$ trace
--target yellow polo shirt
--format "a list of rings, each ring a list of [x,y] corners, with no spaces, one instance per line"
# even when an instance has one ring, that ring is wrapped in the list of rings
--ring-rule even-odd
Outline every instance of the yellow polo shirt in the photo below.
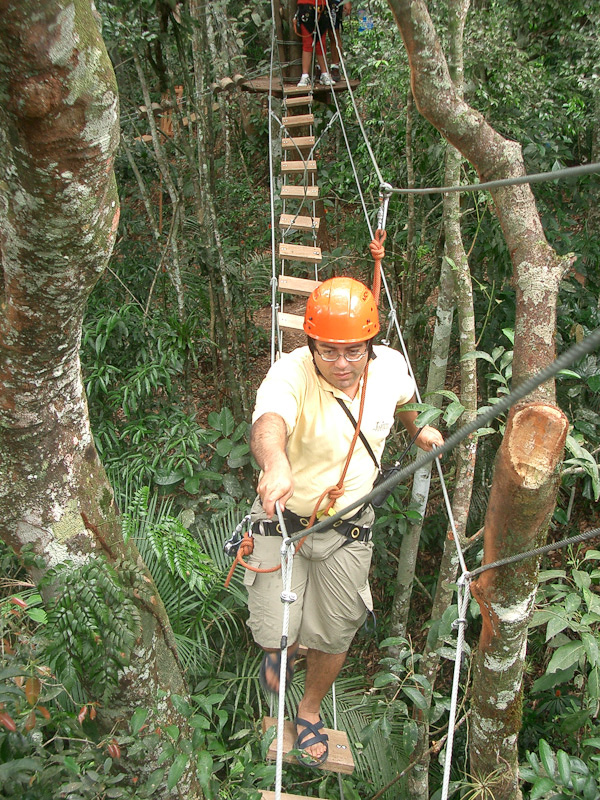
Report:
[[[354,433],[354,427],[335,398],[342,398],[357,421],[363,387],[363,378],[357,396],[352,400],[317,374],[309,348],[305,346],[283,355],[270,369],[258,390],[252,421],[256,422],[265,412],[277,413],[285,422],[288,434],[287,453],[294,479],[294,493],[286,505],[291,511],[302,516],[310,516],[322,491],[338,483]],[[375,358],[369,362],[366,396],[361,429],[379,461],[394,418],[396,407],[407,403],[415,393],[415,384],[408,371],[405,359],[399,352],[384,346],[374,346]],[[370,491],[378,471],[362,442],[358,438],[344,482],[344,495],[336,501],[332,511],[337,512]]]

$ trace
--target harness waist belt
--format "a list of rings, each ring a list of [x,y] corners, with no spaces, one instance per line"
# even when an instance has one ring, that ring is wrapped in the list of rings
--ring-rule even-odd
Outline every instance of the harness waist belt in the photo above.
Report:
[[[332,524],[332,529],[351,540],[356,541],[370,541],[371,535],[371,526],[361,526],[350,520],[341,519]],[[252,523],[252,533],[267,536],[282,536],[283,533],[279,521],[275,520],[260,520]],[[309,521],[309,517],[301,517],[286,509],[283,514],[286,525],[287,533],[292,535],[308,527]],[[354,517],[359,516],[362,511]]]

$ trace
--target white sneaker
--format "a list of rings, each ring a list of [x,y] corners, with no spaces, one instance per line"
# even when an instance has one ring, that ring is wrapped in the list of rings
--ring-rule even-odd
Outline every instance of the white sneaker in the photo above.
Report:
[[[322,73],[320,79],[320,84],[326,86],[331,86],[335,85],[335,82],[328,73]]]
[[[310,87],[311,85],[311,80],[309,75],[307,74],[303,74],[300,79],[296,86],[299,88]]]

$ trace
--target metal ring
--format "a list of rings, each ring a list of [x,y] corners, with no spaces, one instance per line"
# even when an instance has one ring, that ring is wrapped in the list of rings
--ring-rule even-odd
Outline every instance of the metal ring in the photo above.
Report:
[[[307,527],[309,523],[309,519],[302,517],[301,518],[300,516],[299,521],[302,526],[303,527]]]
[[[343,519],[339,519],[335,522],[334,522],[332,527],[335,528],[336,528],[343,524],[344,520]]]
[[[360,528],[355,526],[356,527],[353,527],[349,534],[352,539],[356,539],[360,536],[361,530]]]
[[[275,526],[276,531],[281,535],[282,535],[282,529],[280,524],[278,521]]]

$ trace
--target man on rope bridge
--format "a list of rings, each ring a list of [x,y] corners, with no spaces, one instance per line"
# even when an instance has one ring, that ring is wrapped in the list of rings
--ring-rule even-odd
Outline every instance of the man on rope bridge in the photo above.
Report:
[[[261,683],[267,691],[278,692],[282,648],[289,642],[287,679],[291,681],[299,644],[307,647],[305,690],[295,721],[297,733],[296,749],[303,751],[302,764],[319,767],[328,757],[328,742],[320,716],[321,703],[339,673],[352,639],[373,608],[368,579],[372,551],[371,530],[375,511],[369,504],[325,530],[300,541],[294,558],[292,590],[298,599],[290,604],[288,637],[282,637],[281,574],[275,571],[280,562],[281,528],[275,516],[275,505],[278,500],[289,536],[311,526],[316,518],[335,513],[370,491],[379,473],[379,464],[397,407],[400,420],[421,449],[429,451],[444,444],[441,434],[433,427],[415,428],[416,411],[402,411],[401,406],[414,400],[415,386],[403,357],[398,351],[372,343],[380,328],[375,298],[367,287],[352,278],[337,277],[320,284],[308,299],[303,325],[309,344],[282,356],[272,367],[258,390],[251,436],[251,449],[262,470],[250,516],[254,547],[244,579],[248,592],[249,624],[256,642],[266,651],[261,666]]]

